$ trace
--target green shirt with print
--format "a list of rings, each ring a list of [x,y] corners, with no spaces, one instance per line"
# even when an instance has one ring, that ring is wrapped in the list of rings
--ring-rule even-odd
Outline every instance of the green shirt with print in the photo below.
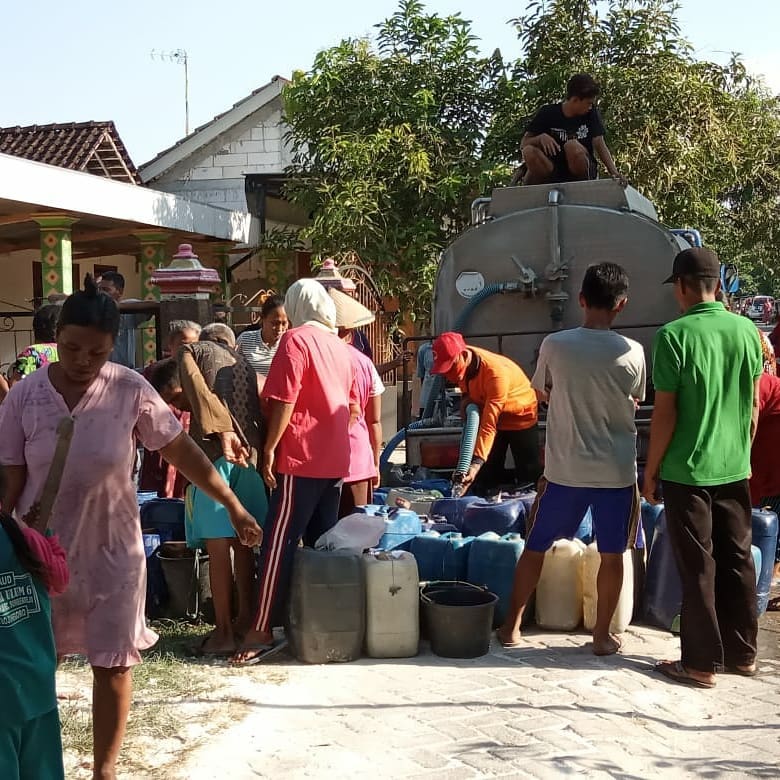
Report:
[[[750,427],[755,381],[762,373],[762,351],[756,326],[747,319],[729,313],[720,302],[704,302],[691,307],[683,316],[659,329],[653,344],[653,382],[656,390],[677,394],[677,420],[673,437],[662,461],[660,471],[661,479],[684,484],[706,486],[726,484],[747,478],[750,473]]]

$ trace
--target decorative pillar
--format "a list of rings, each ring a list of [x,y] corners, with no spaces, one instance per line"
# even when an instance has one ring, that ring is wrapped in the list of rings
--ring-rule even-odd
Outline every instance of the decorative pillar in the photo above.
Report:
[[[187,319],[204,324],[211,322],[213,309],[210,296],[219,289],[221,282],[219,273],[214,268],[207,268],[202,265],[189,244],[181,244],[169,265],[156,271],[151,278],[151,282],[159,287],[161,304],[160,313],[161,327],[167,332],[170,322],[177,319]]]
[[[140,245],[139,259],[141,288],[140,293],[142,300],[156,301],[160,299],[160,291],[152,281],[153,274],[161,267],[165,266],[167,260],[166,249],[168,234],[154,231],[140,231],[134,234],[139,239]],[[156,330],[153,318],[143,326],[142,362],[145,367],[156,360]]]
[[[221,281],[220,290],[223,301],[227,304],[231,296],[231,286],[229,277],[230,253],[234,246],[232,243],[216,243],[210,245],[216,265]]]
[[[44,302],[49,295],[56,294],[70,295],[73,291],[72,286],[72,254],[71,227],[78,219],[65,215],[52,214],[34,217],[40,228],[41,261],[42,267],[42,294]]]

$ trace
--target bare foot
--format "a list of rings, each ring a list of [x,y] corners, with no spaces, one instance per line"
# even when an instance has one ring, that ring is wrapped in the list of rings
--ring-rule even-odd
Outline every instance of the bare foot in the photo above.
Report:
[[[249,630],[245,635],[241,643],[241,647],[235,652],[231,660],[232,663],[241,664],[251,660],[257,653],[257,647],[273,645],[274,639],[272,632],[262,632],[254,630]]]
[[[605,656],[615,654],[622,648],[622,642],[615,634],[608,634],[606,638],[593,638],[593,653],[598,656]]]
[[[496,630],[496,636],[504,648],[512,649],[522,645],[522,639],[520,631],[511,631],[502,626]]]
[[[199,652],[206,655],[232,655],[236,649],[236,644],[232,632],[228,633],[218,633],[215,631],[205,638],[199,648]]]

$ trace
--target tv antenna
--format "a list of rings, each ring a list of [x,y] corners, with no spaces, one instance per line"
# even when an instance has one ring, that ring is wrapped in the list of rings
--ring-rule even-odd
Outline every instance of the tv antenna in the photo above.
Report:
[[[189,91],[188,68],[188,54],[186,50],[181,48],[173,50],[160,50],[152,49],[150,54],[153,61],[156,59],[165,62],[171,62],[179,65],[183,65],[184,71],[184,87],[185,109],[185,135],[189,135],[189,100],[188,95]]]

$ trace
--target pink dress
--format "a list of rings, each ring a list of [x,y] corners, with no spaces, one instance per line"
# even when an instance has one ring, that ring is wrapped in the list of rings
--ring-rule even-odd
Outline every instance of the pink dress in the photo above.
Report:
[[[154,645],[158,636],[146,627],[144,614],[146,570],[138,507],[132,477],[137,437],[148,450],[159,450],[181,434],[181,426],[162,399],[139,374],[116,363],[108,362],[72,412],[48,379],[49,367],[35,372],[14,386],[4,402],[0,423],[0,464],[28,466],[26,485],[17,506],[17,516],[22,517],[40,494],[55,449],[57,424],[66,415],[75,417],[74,435],[50,525],[67,553],[71,581],[65,593],[52,599],[53,624],[58,654],[85,654],[91,665],[108,668],[141,663],[140,651]]]

